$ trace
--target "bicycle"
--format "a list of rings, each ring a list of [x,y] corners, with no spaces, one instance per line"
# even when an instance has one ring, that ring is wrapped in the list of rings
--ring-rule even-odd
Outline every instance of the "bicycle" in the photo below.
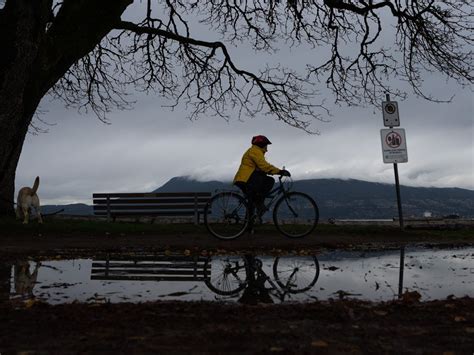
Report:
[[[288,256],[276,257],[273,263],[272,269],[275,282],[267,275],[263,269],[263,264],[261,260],[251,255],[245,256],[230,256],[218,257],[213,259],[209,258],[204,267],[205,282],[208,288],[219,295],[228,296],[239,294],[242,290],[251,288],[262,291],[264,294],[268,291],[273,291],[282,302],[288,294],[295,294],[307,291],[315,285],[319,277],[320,271],[319,263],[315,255],[310,256],[298,257]],[[265,283],[270,284],[269,288],[265,287]]]
[[[272,189],[266,197],[270,201],[265,206],[265,212],[270,210],[273,205],[273,221],[278,231],[284,235],[291,238],[298,238],[303,237],[311,233],[317,225],[319,218],[319,210],[315,201],[307,194],[300,192],[291,191],[291,179],[286,180],[289,183],[282,181],[282,176],[279,176],[279,183],[276,187]],[[255,220],[260,217],[250,203],[247,197],[236,191],[232,190],[218,193],[211,198],[206,205],[204,211],[204,222],[207,229],[211,234],[217,238],[224,240],[229,240],[237,238],[247,231],[253,230]]]

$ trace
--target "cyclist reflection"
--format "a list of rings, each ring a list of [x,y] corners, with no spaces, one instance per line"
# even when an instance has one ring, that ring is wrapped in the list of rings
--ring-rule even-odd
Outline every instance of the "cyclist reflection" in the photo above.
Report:
[[[320,268],[316,256],[284,256],[276,257],[272,265],[273,279],[265,272],[262,260],[252,255],[243,256],[227,256],[217,257],[208,260],[205,267],[206,285],[215,293],[225,296],[234,296],[242,293],[239,302],[248,304],[265,303],[273,303],[275,299],[283,301],[292,294],[304,292],[312,288],[318,280]]]
[[[247,268],[247,284],[240,299],[238,301],[245,304],[270,303],[275,303],[270,295],[269,290],[265,286],[267,279],[266,274],[259,272],[262,268],[262,261],[258,259],[251,255],[246,255],[244,258]]]

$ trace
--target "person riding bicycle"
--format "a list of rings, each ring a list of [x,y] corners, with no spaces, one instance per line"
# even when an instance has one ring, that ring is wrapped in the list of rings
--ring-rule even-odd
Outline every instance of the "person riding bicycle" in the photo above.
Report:
[[[266,174],[273,175],[291,176],[290,172],[284,169],[280,169],[267,162],[264,156],[267,151],[267,145],[272,144],[268,138],[262,135],[258,135],[253,137],[251,141],[252,145],[243,155],[240,166],[233,180],[234,185],[238,186],[248,198],[253,212],[253,206],[257,207],[258,216],[261,216],[265,211],[265,207],[264,202],[265,198],[271,190],[275,182],[273,178]]]

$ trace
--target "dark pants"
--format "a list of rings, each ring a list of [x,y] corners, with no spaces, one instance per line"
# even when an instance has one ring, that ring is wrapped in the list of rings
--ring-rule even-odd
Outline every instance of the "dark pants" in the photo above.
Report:
[[[248,183],[237,182],[236,184],[243,192],[247,196],[252,207],[256,206],[257,208],[261,208],[264,204],[264,200],[273,187],[275,180],[271,177],[260,171],[254,171],[247,182]]]

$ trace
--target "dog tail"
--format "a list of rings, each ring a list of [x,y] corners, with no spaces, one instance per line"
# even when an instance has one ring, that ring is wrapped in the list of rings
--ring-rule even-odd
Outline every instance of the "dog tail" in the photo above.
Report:
[[[32,189],[31,196],[33,196],[37,191],[39,186],[40,180],[39,176],[37,176],[34,182],[33,188]]]

